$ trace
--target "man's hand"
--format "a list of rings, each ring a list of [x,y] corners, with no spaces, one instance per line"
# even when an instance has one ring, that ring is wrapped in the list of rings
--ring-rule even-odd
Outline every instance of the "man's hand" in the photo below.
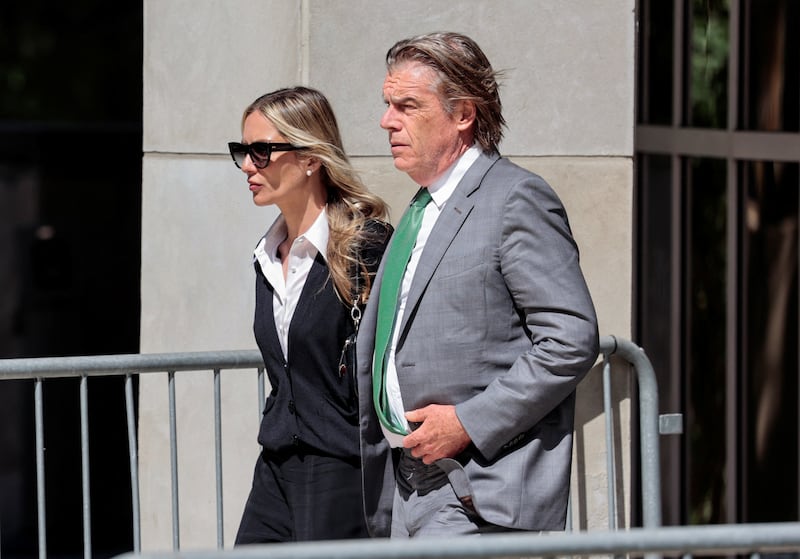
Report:
[[[405,416],[408,421],[422,425],[403,439],[403,447],[411,449],[411,453],[414,457],[419,458],[426,464],[430,464],[439,459],[454,457],[466,448],[471,441],[456,414],[454,406],[432,404],[425,407],[407,412]]]

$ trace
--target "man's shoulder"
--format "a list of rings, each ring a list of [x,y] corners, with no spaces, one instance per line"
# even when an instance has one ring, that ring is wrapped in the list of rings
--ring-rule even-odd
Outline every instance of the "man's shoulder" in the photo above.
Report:
[[[499,156],[488,172],[487,175],[491,173],[500,173],[520,180],[524,179],[531,180],[538,182],[546,183],[545,179],[537,173],[514,162],[507,157],[503,156]]]
[[[535,172],[520,165],[505,157],[498,156],[493,159],[483,173],[477,185],[477,190],[482,191],[482,196],[498,197],[505,198],[515,191],[520,189],[524,191],[530,190],[547,193],[553,189],[544,178]]]
[[[498,157],[484,174],[476,193],[484,199],[493,199],[501,203],[505,203],[510,200],[527,200],[532,203],[541,204],[548,207],[562,205],[559,196],[547,180],[537,173],[518,164],[505,157]]]

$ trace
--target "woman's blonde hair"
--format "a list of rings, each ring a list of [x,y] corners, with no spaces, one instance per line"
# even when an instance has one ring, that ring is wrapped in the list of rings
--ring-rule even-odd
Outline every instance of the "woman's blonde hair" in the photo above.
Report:
[[[369,240],[370,229],[364,227],[367,220],[387,221],[388,209],[384,201],[367,189],[351,165],[343,147],[335,115],[326,97],[320,91],[306,87],[298,86],[277,90],[259,97],[245,109],[242,122],[253,112],[259,112],[270,121],[289,143],[302,147],[303,153],[320,161],[321,180],[327,191],[327,214],[329,226],[329,239],[327,249],[327,262],[338,296],[348,304],[352,304],[356,292],[355,277],[350,273],[358,267],[358,287],[362,302],[366,300],[370,286],[370,277],[364,271],[363,263],[358,266],[357,259],[361,249]]]

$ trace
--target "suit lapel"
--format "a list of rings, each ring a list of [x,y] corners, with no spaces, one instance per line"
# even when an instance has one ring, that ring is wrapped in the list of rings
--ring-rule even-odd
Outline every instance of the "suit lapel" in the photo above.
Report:
[[[482,153],[469,169],[460,182],[446,203],[434,226],[418,263],[408,296],[401,326],[401,339],[404,337],[409,319],[414,314],[413,310],[417,305],[439,263],[463,224],[474,207],[474,199],[473,194],[479,189],[485,175],[499,158],[497,155],[489,156]]]

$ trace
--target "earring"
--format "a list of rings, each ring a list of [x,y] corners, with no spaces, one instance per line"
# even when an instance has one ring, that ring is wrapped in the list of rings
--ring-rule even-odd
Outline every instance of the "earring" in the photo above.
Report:
[[[309,168],[306,172],[306,173],[309,178],[312,174],[314,172],[310,169]]]

